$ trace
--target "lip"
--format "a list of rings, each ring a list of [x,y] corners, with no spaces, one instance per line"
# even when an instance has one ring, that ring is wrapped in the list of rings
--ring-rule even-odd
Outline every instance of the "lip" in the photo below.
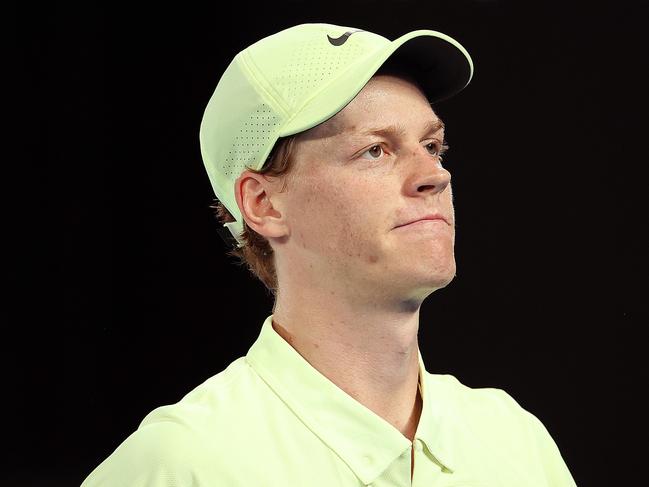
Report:
[[[435,213],[437,214],[432,214],[421,217],[403,224],[396,227],[394,228],[399,228],[408,225],[422,221],[429,220],[440,220],[447,224],[448,225],[449,224],[447,220],[440,214]]]

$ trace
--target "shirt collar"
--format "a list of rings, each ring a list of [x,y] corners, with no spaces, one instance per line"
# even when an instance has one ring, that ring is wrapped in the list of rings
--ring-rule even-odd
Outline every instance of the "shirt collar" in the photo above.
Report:
[[[260,334],[247,353],[246,360],[257,373],[303,423],[340,457],[365,485],[371,483],[397,458],[411,447],[411,442],[395,427],[346,393],[317,370],[273,329],[272,314],[263,323]],[[428,452],[442,466],[453,472],[454,456],[448,440],[452,438],[449,428],[450,411],[447,405],[448,391],[436,375],[427,374],[421,354],[418,350],[419,362],[419,385],[423,401],[422,411],[415,438],[421,440]]]

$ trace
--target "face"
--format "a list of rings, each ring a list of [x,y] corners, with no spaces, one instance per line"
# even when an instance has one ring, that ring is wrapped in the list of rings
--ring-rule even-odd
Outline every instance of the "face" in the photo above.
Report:
[[[397,295],[407,300],[416,299],[422,300],[433,291],[448,284],[455,275],[454,240],[454,215],[449,171],[443,168],[439,157],[445,131],[434,127],[440,120],[419,88],[407,79],[387,74],[375,76],[351,102],[333,118],[299,137],[295,149],[294,181],[282,197],[283,214],[291,236],[274,249],[286,269],[278,269],[281,281],[281,272],[306,272],[304,283],[314,279],[329,281],[347,293],[377,297]],[[438,212],[446,219],[421,222],[396,228],[401,224]],[[402,128],[402,132],[366,133],[374,129],[385,129],[391,126]]]

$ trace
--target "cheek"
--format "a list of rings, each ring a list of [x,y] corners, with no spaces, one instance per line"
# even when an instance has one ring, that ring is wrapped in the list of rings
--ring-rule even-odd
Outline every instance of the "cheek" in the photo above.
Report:
[[[379,184],[371,179],[356,175],[353,179],[347,180],[344,185],[341,185],[330,204],[337,209],[335,215],[337,221],[332,224],[332,233],[335,232],[335,238],[332,242],[332,252],[345,255],[350,258],[373,262],[377,260],[377,247],[381,242],[381,233],[385,227],[384,219],[390,199],[384,192],[387,184]]]
[[[302,247],[313,249],[318,253],[322,253],[352,257],[362,257],[368,245],[363,239],[373,238],[370,233],[377,230],[373,227],[377,214],[376,200],[385,201],[384,197],[369,192],[368,187],[374,183],[357,178],[344,178],[339,175],[334,182],[325,176],[313,179],[302,187],[309,188],[297,195],[293,203],[296,224],[292,228],[297,234],[298,241]]]
[[[319,253],[318,249],[334,245],[332,237],[338,234],[347,227],[345,221],[348,210],[345,199],[341,195],[340,185],[333,185],[324,178],[312,177],[304,180],[300,188],[296,190],[290,199],[290,212],[287,218],[290,222],[292,235],[296,238],[300,247],[312,249]]]
[[[450,214],[452,218],[454,224],[455,218],[454,206],[453,199],[452,187],[451,187],[450,183],[446,191],[448,194],[446,195],[447,201],[447,203],[450,208]]]

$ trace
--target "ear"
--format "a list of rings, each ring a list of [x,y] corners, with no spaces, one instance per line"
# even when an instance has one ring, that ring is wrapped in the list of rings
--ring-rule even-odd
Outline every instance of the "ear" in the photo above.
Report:
[[[275,178],[268,179],[262,175],[246,170],[235,180],[235,197],[241,213],[247,225],[257,233],[267,238],[279,238],[290,234],[290,230],[286,224],[281,208],[282,196],[277,190],[281,181]]]

